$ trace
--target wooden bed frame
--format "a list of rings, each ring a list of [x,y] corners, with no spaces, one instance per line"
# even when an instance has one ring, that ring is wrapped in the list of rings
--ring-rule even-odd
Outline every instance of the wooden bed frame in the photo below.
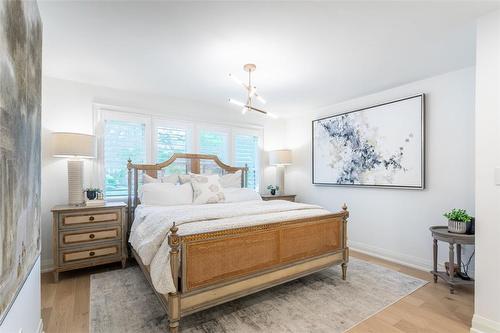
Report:
[[[347,219],[349,215],[345,203],[340,212],[318,217],[283,221],[276,223],[183,236],[177,234],[178,229],[174,222],[168,237],[170,248],[170,261],[172,276],[177,292],[160,294],[152,287],[168,315],[170,333],[178,332],[181,317],[324,269],[333,265],[341,264],[342,270],[342,279],[346,278],[347,265],[349,258],[349,250],[347,246]],[[242,187],[246,187],[248,167],[232,167],[222,163],[215,155],[187,154],[175,154],[168,160],[158,164],[134,164],[128,161],[128,174],[129,188],[128,197],[129,227],[133,220],[134,211],[138,203],[138,171],[140,170],[155,178],[158,171],[170,165],[177,159],[190,159],[191,172],[200,173],[200,160],[212,160],[225,172],[233,173],[242,170]],[[130,250],[150,283],[150,267],[144,265],[134,249]]]

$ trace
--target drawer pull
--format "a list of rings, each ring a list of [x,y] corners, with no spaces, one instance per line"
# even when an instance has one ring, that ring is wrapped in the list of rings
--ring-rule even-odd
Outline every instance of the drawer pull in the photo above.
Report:
[[[95,254],[95,252],[94,251],[90,251],[89,254],[90,256],[94,256]]]
[[[89,219],[89,221],[94,221],[95,220],[94,216],[90,216]]]
[[[89,237],[90,239],[94,239],[95,237],[95,235],[94,234],[90,234]]]

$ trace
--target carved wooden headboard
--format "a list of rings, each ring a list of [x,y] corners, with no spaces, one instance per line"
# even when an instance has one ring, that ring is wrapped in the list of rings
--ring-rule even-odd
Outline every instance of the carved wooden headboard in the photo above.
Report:
[[[247,187],[247,176],[248,168],[246,164],[244,167],[236,167],[230,166],[222,162],[216,155],[181,153],[175,153],[167,160],[163,162],[155,164],[133,164],[131,160],[129,160],[127,165],[128,173],[128,214],[129,230],[134,217],[134,211],[138,204],[139,170],[151,177],[158,178],[158,172],[166,168],[171,165],[179,159],[187,160],[186,167],[192,173],[200,174],[201,169],[201,165],[203,161],[211,161],[221,169],[222,173],[234,173],[241,170],[242,174],[241,183],[241,187]]]

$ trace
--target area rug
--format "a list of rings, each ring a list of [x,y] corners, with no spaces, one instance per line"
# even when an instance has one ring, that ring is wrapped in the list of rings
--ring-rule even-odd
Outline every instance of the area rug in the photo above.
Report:
[[[347,281],[342,281],[339,265],[322,271],[201,312],[190,315],[181,319],[180,328],[183,333],[214,332],[236,332],[240,333],[253,332],[325,332],[332,333],[343,332],[426,284],[428,282],[386,268],[357,259],[351,258],[348,268]],[[166,316],[160,304],[138,266],[133,266],[123,270],[116,270],[92,275],[90,295],[90,333],[111,333],[168,332]]]

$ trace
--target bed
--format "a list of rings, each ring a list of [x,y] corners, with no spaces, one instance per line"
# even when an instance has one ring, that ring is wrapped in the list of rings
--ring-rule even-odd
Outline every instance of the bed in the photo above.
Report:
[[[345,203],[340,212],[332,213],[318,206],[278,200],[264,201],[259,199],[230,201],[208,204],[185,204],[162,206],[140,204],[141,176],[158,179],[161,172],[172,166],[199,175],[217,169],[221,176],[239,173],[242,191],[248,183],[248,167],[235,167],[224,164],[215,155],[189,154],[174,154],[169,160],[156,164],[134,164],[128,161],[128,212],[131,252],[158,297],[168,316],[170,332],[178,332],[181,317],[318,271],[333,265],[340,265],[343,280],[346,276],[349,251],[347,244],[347,219],[349,215]]]

